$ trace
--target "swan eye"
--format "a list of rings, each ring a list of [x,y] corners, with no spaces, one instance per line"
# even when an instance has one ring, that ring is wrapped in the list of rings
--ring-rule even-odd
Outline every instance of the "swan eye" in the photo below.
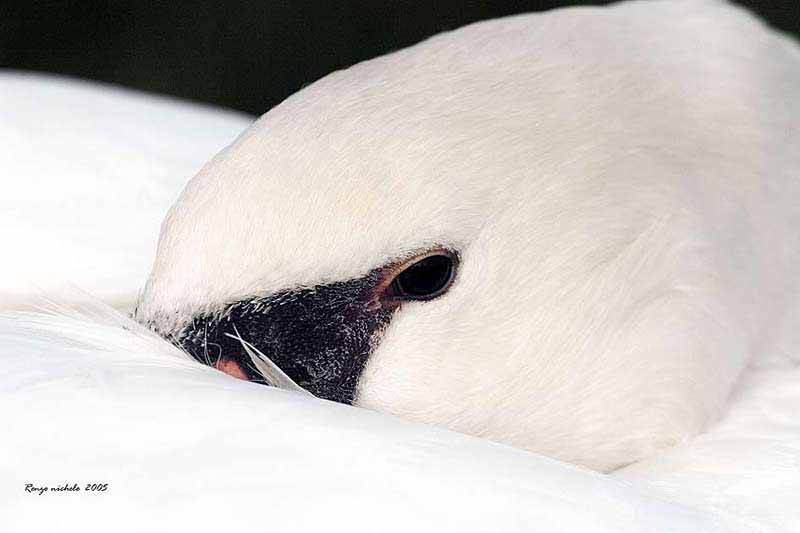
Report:
[[[395,277],[391,285],[391,290],[393,298],[412,300],[430,300],[444,293],[449,288],[454,277],[456,262],[454,254],[447,252],[438,252],[427,256],[415,262],[406,268]]]

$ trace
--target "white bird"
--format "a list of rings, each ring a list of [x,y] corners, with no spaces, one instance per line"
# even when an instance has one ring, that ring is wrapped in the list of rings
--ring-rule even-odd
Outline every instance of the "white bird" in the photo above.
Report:
[[[0,417],[10,429],[0,444],[4,531],[38,531],[79,522],[84,530],[221,529],[329,530],[590,531],[796,531],[800,518],[800,426],[792,417],[800,406],[796,321],[797,186],[798,49],[736,9],[714,2],[656,2],[551,12],[478,24],[321,80],[272,111],[219,156],[191,183],[165,222],[156,264],[138,310],[139,319],[235,376],[252,377],[239,336],[284,365],[282,328],[298,334],[295,356],[311,347],[332,346],[325,367],[286,368],[308,388],[340,399],[472,433],[603,470],[651,456],[608,477],[502,445],[228,378],[191,360],[181,351],[109,309],[83,300],[50,314],[6,314],[0,321],[0,346],[6,371],[0,375]],[[90,494],[24,492],[27,484],[56,487],[63,482],[110,483],[110,490]],[[193,325],[207,326],[227,351],[185,340]],[[374,325],[350,305],[371,281],[365,312],[383,313]],[[331,339],[325,318],[338,318],[348,337]],[[323,333],[307,341],[295,325],[310,321]],[[355,351],[366,357],[361,366],[336,366]],[[746,364],[751,366],[730,402],[727,394]],[[271,343],[259,313],[278,323]],[[438,258],[401,273],[431,251]],[[690,439],[721,413],[725,417],[696,439]],[[652,457],[678,439],[688,442]],[[522,58],[537,50],[530,69]]]
[[[237,338],[240,334],[313,394],[484,437],[604,472],[646,458],[698,434],[723,413],[729,393],[746,365],[764,351],[800,358],[798,302],[800,298],[800,131],[800,49],[741,10],[720,2],[662,1],[626,3],[603,9],[567,9],[478,23],[328,76],[269,111],[190,182],[164,221],[154,268],[138,305],[137,318],[206,362],[241,378],[259,379]]]
[[[657,492],[502,445],[364,410],[328,402],[234,379],[195,362],[179,350],[113,310],[80,298],[72,303],[73,310],[59,309],[53,314],[12,314],[0,318],[0,344],[3,348],[5,373],[0,376],[0,410],[6,430],[0,446],[4,459],[0,481],[0,522],[4,532],[87,531],[149,531],[190,530],[288,531],[530,531],[532,524],[544,530],[615,532],[636,531],[745,531],[746,522],[713,510],[697,509],[657,497]],[[77,482],[82,492],[60,493],[52,489]],[[86,485],[109,485],[103,492],[86,491]],[[40,495],[24,487],[50,488]]]

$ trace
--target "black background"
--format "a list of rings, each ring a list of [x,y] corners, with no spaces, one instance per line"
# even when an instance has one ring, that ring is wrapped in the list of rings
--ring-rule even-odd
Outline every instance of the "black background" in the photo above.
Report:
[[[60,73],[213,103],[260,115],[298,89],[332,71],[413,43],[431,35],[475,21],[511,14],[579,4],[604,4],[609,2],[495,0],[491,1],[446,0],[355,0],[303,1],[233,0],[229,1],[167,0],[157,2],[112,0],[45,2],[33,0],[0,0],[0,67]],[[800,0],[776,0],[767,2],[738,1],[758,13],[773,26],[800,37]]]

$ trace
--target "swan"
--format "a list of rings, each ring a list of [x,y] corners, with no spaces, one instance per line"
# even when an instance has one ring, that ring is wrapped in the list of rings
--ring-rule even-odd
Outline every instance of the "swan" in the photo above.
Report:
[[[478,436],[605,472],[651,457],[706,430],[720,416],[743,369],[765,351],[796,358],[800,272],[800,155],[799,50],[795,43],[769,29],[744,11],[720,1],[625,2],[608,8],[575,8],[481,22],[324,77],[265,114],[191,180],[163,222],[154,266],[136,308],[136,318],[203,361],[240,379],[263,380],[240,340],[264,354],[301,387],[322,398],[372,409]]]
[[[535,215],[546,238],[548,231],[562,230],[547,249],[551,252],[526,266],[542,286],[523,295],[543,305],[530,323],[516,322],[531,306],[518,310],[515,292],[529,291],[527,284],[504,285],[496,296],[498,306],[481,308],[504,279],[509,239],[516,249],[533,238],[514,225],[514,209],[528,208],[524,186],[513,190],[519,201],[483,203],[479,193],[450,213],[447,194],[421,190],[417,196],[402,195],[402,184],[383,178],[395,194],[385,199],[379,187],[359,189],[357,185],[374,185],[372,176],[353,183],[352,191],[318,177],[315,197],[323,206],[305,205],[308,187],[294,174],[298,187],[288,196],[300,211],[287,218],[286,234],[271,234],[261,244],[278,246],[272,239],[284,239],[286,264],[262,254],[256,246],[236,247],[262,230],[260,215],[247,194],[236,196],[240,210],[228,218],[211,210],[196,219],[196,257],[185,260],[188,293],[181,295],[182,284],[177,266],[171,265],[179,250],[170,251],[180,227],[189,232],[189,217],[219,204],[196,205],[200,178],[220,187],[214,194],[233,194],[232,186],[263,164],[272,169],[258,151],[243,152],[243,146],[292,150],[288,141],[266,140],[327,122],[322,112],[342,96],[337,91],[309,115],[299,111],[311,102],[299,100],[280,128],[267,117],[224,151],[187,188],[164,224],[155,266],[134,314],[138,323],[108,306],[127,310],[146,274],[156,208],[142,212],[144,198],[166,207],[178,195],[181,175],[230,141],[230,135],[250,124],[250,119],[79,82],[0,73],[0,87],[11,105],[0,107],[4,120],[35,95],[35,111],[46,110],[46,116],[81,117],[81,131],[31,130],[29,117],[0,121],[2,137],[44,153],[18,157],[0,151],[4,166],[15,170],[7,180],[0,229],[3,241],[26,245],[0,262],[0,418],[5,422],[0,442],[0,529],[11,532],[192,529],[550,531],[798,531],[800,428],[794,415],[800,407],[796,328],[800,310],[790,279],[756,277],[766,269],[785,268],[790,272],[797,237],[777,220],[793,222],[791,167],[797,160],[796,104],[789,96],[797,88],[797,46],[766,30],[740,10],[718,2],[627,3],[612,7],[571,9],[519,18],[551,17],[541,28],[602,37],[615,11],[621,38],[656,38],[624,18],[649,20],[672,31],[683,24],[714,31],[742,53],[748,42],[758,44],[758,61],[748,62],[748,53],[735,54],[728,67],[748,68],[729,88],[741,98],[734,98],[709,76],[683,79],[692,94],[704,86],[714,93],[709,105],[751,102],[731,116],[714,107],[710,118],[728,119],[733,132],[698,123],[691,143],[665,134],[657,138],[666,144],[655,147],[650,136],[635,137],[636,144],[621,148],[629,160],[622,169],[659,150],[665,159],[647,160],[636,177],[653,185],[644,171],[666,167],[674,172],[657,175],[666,181],[648,194],[631,186],[633,175],[618,183],[611,179],[600,198],[583,198],[573,193],[588,190],[571,174],[573,181],[539,181],[542,191],[529,191],[544,211]],[[520,349],[503,355],[504,367],[476,366],[472,375],[452,372],[451,396],[438,405],[479,419],[481,410],[503,402],[484,392],[506,396],[513,408],[516,390],[497,387],[508,366],[525,363],[525,347],[535,342],[540,348],[566,342],[562,329],[521,331],[561,305],[569,311],[578,305],[611,314],[574,331],[615,325],[623,309],[658,311],[657,316],[668,316],[666,348],[681,347],[687,339],[719,342],[746,359],[731,371],[728,353],[714,352],[718,367],[699,362],[710,374],[691,374],[700,389],[705,385],[724,396],[701,435],[681,437],[681,443],[655,441],[656,448],[631,464],[604,474],[547,457],[574,461],[599,471],[630,463],[619,440],[581,461],[578,453],[584,446],[565,442],[554,454],[545,446],[557,446],[558,435],[545,435],[547,444],[520,445],[478,426],[476,431],[458,426],[466,421],[438,420],[424,411],[405,411],[407,404],[393,403],[399,393],[416,396],[421,402],[430,392],[416,381],[433,353],[454,354],[457,348],[468,358],[482,353],[491,342]],[[241,295],[262,297],[268,314],[287,302],[310,301],[283,295],[319,288],[354,288],[353,272],[381,277],[391,291],[403,290],[385,325],[380,326],[352,392],[355,408],[251,382],[265,380],[264,353],[281,363],[280,353],[234,314]],[[81,141],[81,136],[92,134],[118,151],[114,169],[130,162],[142,180],[119,170],[126,195],[111,195],[82,207],[97,210],[96,220],[110,220],[101,230],[91,233],[90,216],[63,216],[40,209],[43,201],[59,208],[58,197],[66,190],[94,190],[107,168],[103,150]],[[348,137],[328,137],[329,151],[321,151],[324,139],[293,147],[311,159],[291,163],[312,170],[322,157],[341,176],[348,166],[394,171],[404,160],[367,161],[382,154],[368,134],[361,140],[363,160],[347,150]],[[646,364],[656,360],[648,356],[625,373],[630,355],[603,363],[616,365],[620,381],[611,382],[613,367],[598,374],[597,366],[563,367],[564,372],[592,371],[598,380],[580,390],[581,379],[572,388],[588,408],[623,414],[631,405],[610,403],[619,392],[602,388],[627,385],[634,370],[650,378]],[[401,224],[411,235],[426,229],[418,220],[392,221],[432,194],[440,207],[428,206],[467,224],[410,250],[404,248]],[[642,201],[640,209],[594,227],[582,240],[578,230],[584,227],[556,214],[560,205],[579,205],[585,217],[620,206],[604,206],[628,195]],[[337,239],[349,237],[304,218],[302,208],[321,212],[349,209],[351,219],[337,222],[358,227],[350,236],[363,245],[334,267]],[[774,178],[762,189],[753,185],[746,192],[715,187],[692,173],[693,181],[679,179],[682,171],[706,165],[710,170],[724,168],[739,186],[755,175],[753,164]],[[408,299],[408,289],[419,288],[419,277],[396,278],[420,263],[411,273],[449,265],[444,291],[432,298]],[[604,139],[584,139],[572,147],[588,173],[600,160],[602,168],[618,169],[617,152],[600,151]],[[208,354],[181,338],[181,333],[201,324],[230,324],[232,329],[211,340],[232,348],[229,353],[208,344]],[[589,338],[574,338],[566,347],[593,342],[599,334],[604,353],[626,340],[623,333],[651,332],[653,320],[638,321],[628,316],[625,330],[606,338],[596,328]],[[674,210],[628,244],[628,225],[619,225],[633,215],[648,219],[651,207]],[[696,302],[712,318],[685,328],[693,307],[670,306],[675,315],[660,315],[672,296],[700,297]],[[51,276],[81,275],[81,285],[100,295],[102,302],[82,294],[58,294]],[[674,390],[681,416],[696,415],[695,396],[681,397],[680,378],[662,366],[664,381]],[[470,122],[477,130],[480,117],[468,116],[457,139],[439,139],[450,149],[467,142]],[[512,168],[514,162],[527,161],[523,152],[500,160],[488,153],[485,168]],[[700,110],[663,108],[641,116],[656,122],[678,112],[678,119]],[[30,242],[53,243],[60,251],[57,262],[39,264],[45,258]],[[29,185],[55,183],[65,164],[72,164],[70,189]],[[432,166],[442,156],[462,171],[458,157],[476,159],[470,151],[429,155]],[[552,278],[585,272],[586,283],[548,292],[564,279]],[[397,143],[408,155],[430,147],[423,136]],[[558,152],[547,152],[552,180],[577,169],[551,160]],[[608,273],[586,271],[582,247],[591,247],[598,269],[608,265]],[[171,119],[155,128],[134,119],[152,112]],[[368,221],[373,203],[388,210],[374,225],[357,226],[357,221]],[[683,285],[662,285],[686,268],[694,275]],[[477,406],[462,404],[464,385],[474,384]],[[294,249],[291,238],[306,230],[309,250]],[[612,120],[595,133],[624,133],[623,123]],[[411,356],[416,368],[398,366],[390,351]],[[726,371],[737,373],[727,391],[716,391]],[[122,240],[114,237],[129,219],[139,224]],[[551,407],[580,407],[563,396],[549,400]],[[114,278],[98,275],[97,263],[119,269]],[[324,201],[351,193],[356,201],[329,206]],[[80,483],[81,492],[37,491]],[[371,245],[383,251],[373,255],[360,230],[381,241]],[[482,339],[469,326],[506,336]],[[308,274],[293,272],[293,261],[307,261]],[[291,181],[266,172],[267,180],[283,187]],[[681,205],[662,204],[663,195],[672,192]],[[43,285],[47,304],[26,283]],[[359,99],[386,86],[358,88]],[[14,216],[29,216],[33,227],[16,224]],[[36,312],[7,310],[34,305],[47,308]],[[470,307],[483,321],[463,321]],[[701,145],[705,135],[719,137],[719,144]],[[107,484],[108,491],[88,492],[86,486]],[[605,43],[620,52],[634,53],[623,44]],[[494,208],[504,215],[482,225]],[[448,370],[447,361],[435,360],[437,372]],[[367,398],[386,398],[387,405],[369,404]],[[670,94],[666,86],[643,99]],[[772,156],[752,162],[743,153]],[[647,382],[660,395],[667,384]],[[427,168],[424,158],[414,159],[412,167]],[[604,242],[612,228],[620,242]],[[676,249],[674,241],[689,236],[692,240]],[[472,291],[460,304],[450,297]],[[499,418],[517,415],[513,411],[496,411]],[[742,315],[753,321],[736,330]],[[125,110],[132,115],[129,129],[124,127]],[[764,335],[748,337],[759,324]],[[773,219],[772,235],[761,226]],[[205,288],[205,276],[220,275]],[[785,191],[782,204],[771,195]],[[562,49],[565,58],[573,57],[575,50]],[[106,106],[87,105],[100,97]],[[721,151],[732,144],[743,152]],[[129,135],[142,133],[132,147]],[[211,366],[244,379],[232,379]],[[267,259],[262,273],[254,265]],[[732,271],[706,270],[727,265]],[[642,107],[626,110],[633,118]],[[457,332],[473,341],[460,343]],[[563,202],[549,208],[543,200]],[[763,243],[745,240],[761,235]]]
[[[68,306],[51,302],[47,312],[6,312],[0,316],[0,346],[5,370],[0,375],[0,410],[6,430],[0,443],[0,458],[0,524],[5,532],[74,531],[125,531],[264,531],[265,526],[280,532],[332,531],[530,531],[532,524],[543,529],[613,533],[643,531],[711,532],[750,531],[747,521],[707,506],[697,508],[662,496],[666,491],[632,479],[617,479],[477,438],[230,377],[191,359],[183,352],[104,303],[67,290]],[[57,489],[78,485],[79,491],[63,492]]]

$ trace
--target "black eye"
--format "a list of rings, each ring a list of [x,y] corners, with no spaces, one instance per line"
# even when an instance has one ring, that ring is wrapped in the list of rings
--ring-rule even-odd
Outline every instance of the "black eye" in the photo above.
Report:
[[[455,256],[448,253],[438,253],[426,257],[412,264],[394,278],[392,283],[391,290],[393,296],[397,298],[415,300],[428,300],[436,297],[443,293],[449,288],[455,272]]]

